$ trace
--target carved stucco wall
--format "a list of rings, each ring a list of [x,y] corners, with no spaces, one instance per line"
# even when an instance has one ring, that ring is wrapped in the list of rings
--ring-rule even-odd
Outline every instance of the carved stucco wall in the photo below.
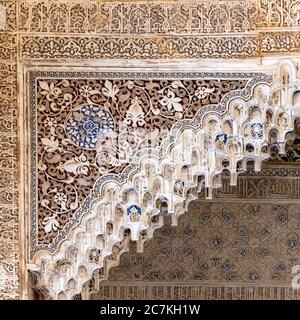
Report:
[[[153,239],[145,243],[143,253],[137,253],[135,244],[131,243],[129,252],[122,255],[118,266],[111,269],[107,281],[100,271],[96,272],[90,283],[83,291],[84,297],[91,299],[209,299],[300,299],[299,292],[291,287],[292,275],[292,267],[299,263],[300,189],[299,169],[265,169],[259,175],[250,170],[239,178],[237,187],[230,187],[228,178],[223,177],[224,187],[217,191],[213,201],[195,201],[190,203],[188,213],[179,218],[178,226],[171,226],[170,222],[160,229],[156,230]]]
[[[0,299],[4,299],[19,298],[20,294],[19,281],[19,263],[20,259],[19,242],[19,230],[18,182],[17,141],[17,115],[18,111],[17,104],[17,39],[16,12],[16,5],[14,1],[0,1],[0,150],[1,148],[0,157]]]
[[[101,219],[102,210],[92,204],[104,199],[100,194],[101,181],[111,181],[115,179],[120,183],[130,181],[130,176],[123,167],[133,163],[120,155],[134,154],[135,143],[119,145],[116,159],[111,162],[110,153],[102,153],[103,149],[99,147],[100,139],[108,129],[121,133],[121,125],[125,123],[130,135],[135,134],[133,142],[140,140],[141,150],[148,147],[148,140],[154,140],[154,148],[161,143],[155,135],[156,129],[167,130],[172,126],[185,123],[192,117],[196,123],[201,117],[210,111],[223,113],[227,110],[226,102],[235,96],[249,97],[254,91],[252,104],[262,100],[258,93],[272,80],[272,76],[261,72],[158,72],[150,71],[128,72],[123,70],[118,72],[30,71],[25,74],[28,81],[28,102],[30,142],[30,252],[32,260],[38,266],[37,258],[41,257],[42,270],[51,270],[43,279],[48,279],[48,287],[61,297],[65,297],[60,291],[65,288],[70,297],[75,293],[80,291],[81,285],[77,287],[76,280],[83,281],[93,272],[85,271],[84,276],[74,275],[78,265],[83,269],[82,264],[97,269],[96,259],[89,260],[97,251],[98,263],[111,249],[104,249],[93,242],[94,236],[112,236],[112,240],[119,239],[117,226],[115,239],[112,228],[102,231],[105,224]],[[296,132],[287,136],[285,155],[278,155],[278,149],[271,152],[271,157],[296,162],[300,156],[297,147],[298,136]],[[218,148],[224,149],[224,141],[219,141],[217,137],[231,137],[231,130],[227,131],[222,121],[217,133],[213,132],[213,143],[217,143]],[[64,253],[65,259],[58,255],[51,267],[51,256],[44,251],[55,252],[63,240],[67,247]],[[128,201],[127,214],[122,210],[109,220],[117,225],[123,217],[130,217],[128,212],[133,202]],[[279,101],[278,90],[274,89],[271,95],[266,98],[274,109],[278,108]],[[115,193],[121,197],[113,202],[126,201],[126,194],[121,190]],[[86,238],[81,234],[85,224],[80,222],[82,217],[88,222]],[[181,184],[173,190],[183,195]],[[95,221],[87,219],[89,214],[97,214]],[[72,227],[76,232],[65,242]],[[111,212],[116,212],[110,209],[113,203],[106,203],[105,207]],[[62,286],[59,277],[66,280],[67,287]],[[264,137],[265,131],[261,129],[259,138]],[[99,221],[99,229],[91,230],[92,226],[97,226]],[[230,163],[222,163],[222,167],[226,168]],[[267,114],[266,125],[271,122]],[[139,215],[132,222],[139,222]],[[73,291],[69,294],[69,283]],[[170,191],[163,191],[163,197]],[[35,286],[42,288],[41,282]],[[139,129],[144,129],[139,136]],[[263,86],[256,85],[263,82]],[[93,134],[88,134],[91,129]],[[146,171],[145,176],[150,176]],[[75,227],[80,223],[80,228]]]
[[[290,54],[299,52],[299,0],[282,0],[270,1],[257,0],[249,1],[215,1],[185,2],[157,1],[153,2],[133,1],[123,2],[64,0],[56,1],[0,0],[0,85],[1,95],[0,122],[1,126],[0,133],[1,148],[0,163],[1,176],[0,183],[0,299],[13,299],[26,296],[24,282],[26,275],[25,257],[27,256],[27,236],[28,210],[25,210],[28,201],[23,167],[27,165],[26,154],[23,106],[27,92],[23,76],[23,70],[34,65],[50,64],[56,66],[61,66],[75,60],[79,66],[82,60],[89,61],[94,64],[93,59],[126,59],[221,58],[244,58],[257,57],[273,54]]]

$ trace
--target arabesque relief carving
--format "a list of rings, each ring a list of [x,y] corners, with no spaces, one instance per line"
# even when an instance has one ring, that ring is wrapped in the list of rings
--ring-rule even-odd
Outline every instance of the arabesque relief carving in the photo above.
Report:
[[[0,107],[0,211],[0,300],[9,299],[18,299],[20,296],[20,257],[19,234],[20,236],[18,193],[18,173],[19,171],[17,159],[18,155],[17,148],[18,139],[17,134],[17,75],[16,54],[17,50],[16,31],[16,1],[0,1]]]
[[[144,1],[105,2],[101,1],[51,1],[41,0],[37,1],[23,0],[20,4],[20,15],[21,19],[20,28],[21,32],[53,32],[76,33],[108,33],[112,34],[129,33],[167,33],[171,32],[176,34],[187,33],[197,34],[202,33],[233,33],[254,31],[261,27],[295,27],[300,25],[299,0],[274,0],[268,1],[264,0],[208,1],[157,1],[153,3]]]
[[[20,5],[20,30],[22,34],[22,58],[27,59],[48,59],[61,58],[84,59],[109,58],[123,58],[127,59],[143,57],[144,59],[175,58],[206,58],[237,57],[241,58],[264,55],[271,52],[298,52],[300,44],[298,27],[300,22],[299,15],[299,8],[300,4],[298,0],[286,1],[279,0],[273,1],[258,0],[244,1],[187,1],[138,2],[132,1],[120,2],[82,1],[50,2],[41,0],[36,2],[22,1]],[[279,31],[276,27],[285,28]],[[59,36],[54,34],[60,32]]]

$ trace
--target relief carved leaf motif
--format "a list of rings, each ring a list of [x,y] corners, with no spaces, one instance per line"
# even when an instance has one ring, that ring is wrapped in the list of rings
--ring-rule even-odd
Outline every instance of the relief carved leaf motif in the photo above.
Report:
[[[53,229],[53,231],[57,231],[57,230],[59,226],[59,222],[55,219],[57,218],[57,214],[54,214],[50,217],[45,217],[42,223],[44,226],[44,228],[46,233],[50,233]]]
[[[118,87],[115,85],[113,85],[111,81],[107,80],[106,80],[103,89],[102,87],[102,91],[103,95],[109,98],[112,98],[113,101],[116,101],[116,96],[119,91]]]
[[[59,168],[61,171],[65,171],[69,173],[72,173],[76,175],[78,174],[82,174],[87,175],[89,169],[90,163],[87,159],[86,155],[82,153],[79,157],[75,157],[72,159],[66,161],[65,163],[61,164],[60,164]]]
[[[44,147],[44,149],[48,152],[52,152],[56,151],[59,147],[59,142],[54,136],[50,136],[50,138],[41,138],[41,142],[43,143]]]
[[[181,104],[180,103],[182,99],[178,97],[176,97],[174,92],[172,90],[168,89],[167,94],[159,101],[162,106],[166,106],[169,111],[170,111],[173,109],[177,112],[182,112],[183,110],[183,108]]]

